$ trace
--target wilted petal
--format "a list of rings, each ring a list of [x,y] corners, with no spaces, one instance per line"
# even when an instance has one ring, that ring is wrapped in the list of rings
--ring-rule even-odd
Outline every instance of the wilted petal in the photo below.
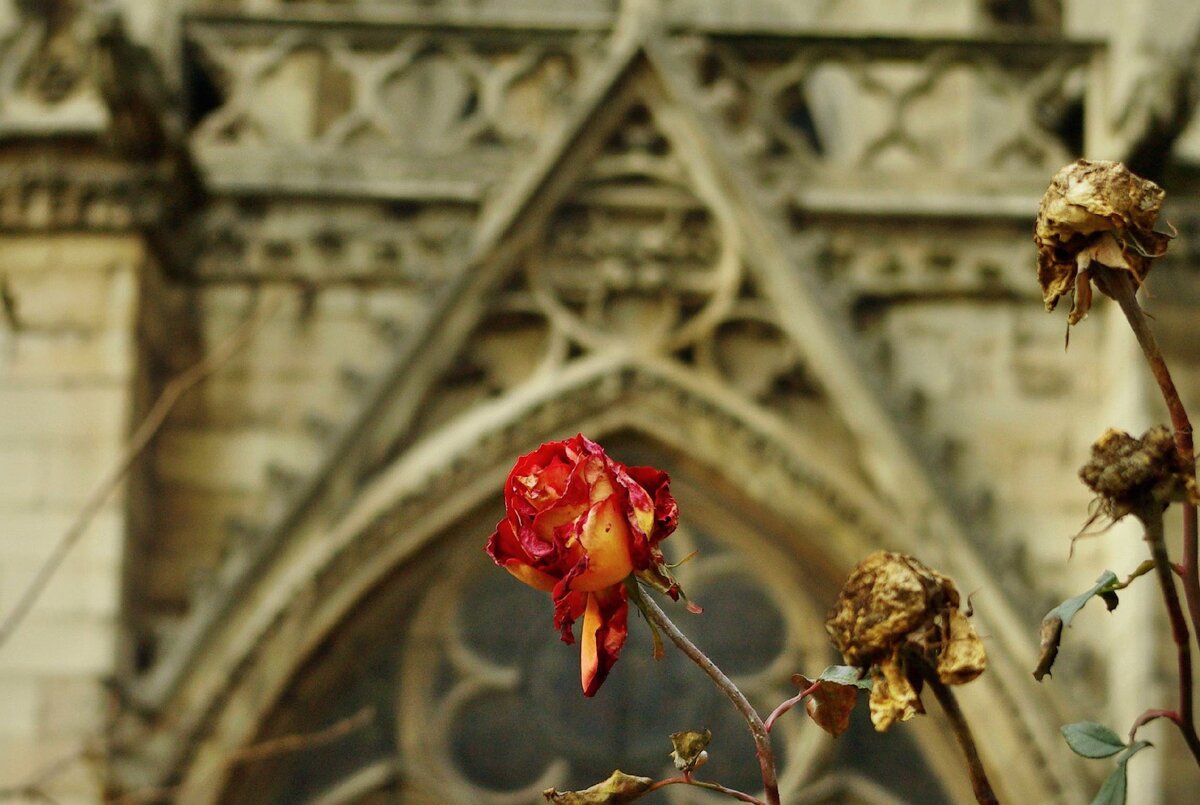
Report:
[[[901,662],[895,657],[880,664],[873,676],[873,684],[869,701],[871,720],[877,732],[884,732],[896,721],[907,721],[917,714],[925,712],[917,690],[908,677]]]
[[[980,675],[987,667],[986,653],[982,641],[964,614],[958,610],[953,610],[949,616],[950,620],[946,644],[938,656],[937,669],[939,679],[946,684],[963,684],[971,681]]]
[[[487,552],[495,563],[503,567],[514,576],[523,582],[542,591],[549,592],[553,590],[557,582],[554,577],[534,567],[527,553],[514,534],[511,526],[506,520],[500,522],[487,543]]]
[[[580,638],[581,681],[584,695],[589,697],[594,695],[616,662],[627,637],[627,620],[628,606],[625,590],[621,585],[609,589],[588,594]]]

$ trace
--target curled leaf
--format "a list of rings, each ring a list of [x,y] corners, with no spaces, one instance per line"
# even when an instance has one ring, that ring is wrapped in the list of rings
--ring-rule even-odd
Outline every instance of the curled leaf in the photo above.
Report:
[[[562,805],[622,805],[639,799],[655,783],[651,778],[634,776],[615,770],[607,779],[588,788],[580,791],[559,792],[552,788],[545,790],[542,795],[548,801]]]
[[[831,666],[852,672],[854,679],[848,680],[824,678],[824,673],[814,682],[798,674],[792,679],[804,690],[812,689],[804,701],[806,712],[812,721],[836,739],[849,728],[851,714],[858,698],[859,689],[864,689],[863,681],[857,679],[857,669],[844,666]],[[864,688],[870,690],[870,685],[868,681]]]
[[[1047,614],[1042,620],[1040,628],[1040,646],[1039,661],[1033,672],[1035,679],[1040,682],[1045,676],[1049,674],[1059,652],[1063,627],[1063,621],[1056,609]]]
[[[673,750],[670,755],[676,768],[683,772],[690,772],[707,762],[707,755],[706,748],[712,737],[710,729],[682,731],[671,734],[670,738],[673,746]]]
[[[1136,576],[1132,576],[1123,586],[1112,571],[1105,569],[1091,589],[1064,601],[1049,612],[1043,618],[1040,629],[1040,655],[1038,664],[1033,673],[1034,677],[1039,681],[1049,674],[1059,650],[1063,628],[1069,625],[1075,616],[1091,598],[1109,593],[1126,585]]]

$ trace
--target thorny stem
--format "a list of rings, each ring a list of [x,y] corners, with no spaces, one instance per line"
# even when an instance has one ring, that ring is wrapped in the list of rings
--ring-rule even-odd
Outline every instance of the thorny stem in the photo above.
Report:
[[[925,681],[933,691],[950,722],[956,738],[965,755],[974,793],[977,801],[981,805],[998,805],[999,801],[991,786],[971,732],[954,694],[934,673],[925,674]]]
[[[780,805],[780,798],[770,737],[761,719],[739,688],[699,649],[689,640],[650,597],[644,594],[636,580],[631,576],[626,585],[630,596],[638,607],[649,620],[671,639],[680,650],[706,673],[718,688],[733,704],[747,722],[754,741],[763,781],[767,805]]]
[[[769,732],[772,728],[776,720],[801,702],[806,697],[814,692],[818,689],[820,682],[816,681],[801,691],[800,693],[777,706],[764,722],[764,728]]]
[[[1200,764],[1200,739],[1197,735],[1193,719],[1192,670],[1188,629],[1175,587],[1164,538],[1162,511],[1159,504],[1151,501],[1134,511],[1145,527],[1145,537],[1155,562],[1155,568],[1168,613],[1174,642],[1176,646],[1179,677],[1179,707],[1175,721],[1196,761]]]
[[[729,788],[716,783],[696,780],[687,776],[679,776],[658,781],[646,790],[646,794],[670,785],[683,784],[715,791],[726,795],[743,802],[752,803],[756,805],[765,805],[763,801],[741,791]]]
[[[1110,270],[1104,273],[1104,283],[1110,294],[1119,304],[1140,345],[1168,409],[1173,428],[1177,452],[1194,480],[1195,474],[1193,431],[1188,415],[1172,379],[1164,358],[1144,313],[1136,299],[1136,289],[1127,271]],[[1200,570],[1197,509],[1193,502],[1185,500],[1183,504],[1183,546],[1182,575],[1185,599],[1190,618],[1200,640]]]

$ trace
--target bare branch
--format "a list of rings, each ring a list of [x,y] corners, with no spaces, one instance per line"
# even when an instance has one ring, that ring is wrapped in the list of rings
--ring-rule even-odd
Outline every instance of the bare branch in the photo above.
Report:
[[[8,641],[27,615],[68,555],[112,494],[128,474],[136,461],[161,428],[170,412],[186,392],[212,375],[244,348],[265,322],[278,310],[281,303],[277,302],[259,311],[243,322],[202,359],[169,381],[126,445],[118,461],[95,488],[69,527],[59,540],[15,605],[0,625],[0,648]]]
[[[224,762],[218,771],[223,774],[237,766],[311,749],[319,748],[335,742],[373,723],[376,716],[375,707],[367,706],[352,715],[338,721],[326,728],[312,733],[286,735],[266,740],[234,752]],[[141,789],[104,800],[110,805],[141,805],[154,802],[173,802],[179,799],[184,786]]]

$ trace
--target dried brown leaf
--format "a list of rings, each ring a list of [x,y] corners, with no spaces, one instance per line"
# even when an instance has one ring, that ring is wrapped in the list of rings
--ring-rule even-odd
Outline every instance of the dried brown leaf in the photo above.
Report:
[[[690,772],[707,762],[707,754],[705,750],[713,735],[709,729],[684,731],[673,733],[670,737],[673,746],[673,750],[670,755],[676,768],[681,771]]]
[[[849,685],[827,680],[819,680],[815,689],[804,699],[805,709],[810,718],[825,731],[836,738],[842,734],[849,728],[851,714],[857,701],[859,689],[856,685]],[[804,690],[812,687],[814,683],[801,675],[796,681]]]
[[[654,782],[651,778],[634,776],[615,770],[609,778],[586,789],[579,791],[559,792],[552,788],[544,791],[543,795],[546,800],[563,805],[622,805],[636,800],[646,793]]]
[[[1040,628],[1040,651],[1038,664],[1033,672],[1035,679],[1040,682],[1045,676],[1049,674],[1058,654],[1063,630],[1063,621],[1061,616],[1054,610],[1043,619]]]

